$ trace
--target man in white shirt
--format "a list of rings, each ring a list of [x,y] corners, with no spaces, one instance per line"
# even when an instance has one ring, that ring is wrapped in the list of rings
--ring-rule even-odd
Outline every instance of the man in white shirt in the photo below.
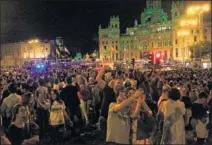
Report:
[[[15,105],[19,103],[21,103],[22,99],[21,96],[20,96],[16,94],[17,90],[17,85],[14,83],[13,83],[8,86],[9,93],[10,91],[10,95],[4,99],[2,103],[0,108],[0,112],[3,114],[4,118],[4,127],[6,127],[7,128],[10,124],[12,116],[12,110],[14,106]]]

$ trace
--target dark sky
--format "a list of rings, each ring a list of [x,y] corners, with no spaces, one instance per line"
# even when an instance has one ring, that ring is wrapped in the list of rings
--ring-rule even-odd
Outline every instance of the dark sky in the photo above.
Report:
[[[114,15],[118,15],[120,17],[121,27],[121,31],[124,32],[125,28],[133,25],[135,19],[140,20],[140,15],[144,10],[146,6],[146,0],[74,0],[32,0],[1,0],[1,15],[0,19],[1,23],[1,43],[10,42],[15,42],[34,38],[47,39],[55,39],[58,35],[64,38],[65,43],[69,50],[73,50],[73,52],[78,48],[80,48],[81,52],[90,52],[97,48],[98,29],[99,23],[104,27],[108,25],[110,16]],[[165,11],[170,11],[170,4],[167,4],[168,0],[166,2],[162,7],[167,9]]]
[[[69,49],[75,49],[75,47],[80,48],[82,52],[93,51],[97,46],[97,42],[93,41],[98,39],[98,27],[101,23],[103,27],[107,26],[109,21],[110,16],[115,15],[119,15],[121,22],[122,32],[126,26],[132,26],[135,18],[139,19],[141,13],[146,5],[145,1],[141,0],[84,0],[86,1],[78,0],[73,1],[69,0],[59,1],[60,0],[50,1],[36,1],[38,0],[28,1],[24,0],[24,1],[3,0],[1,3],[1,42],[12,42],[24,40],[31,39],[36,37],[42,39],[54,39],[58,36],[63,36],[65,43]]]

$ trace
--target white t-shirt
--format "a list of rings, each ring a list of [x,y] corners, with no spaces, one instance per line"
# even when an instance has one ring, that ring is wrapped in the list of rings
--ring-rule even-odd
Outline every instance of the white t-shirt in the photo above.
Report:
[[[114,107],[116,103],[111,103],[109,107],[108,117],[107,122],[107,135],[106,140],[107,142],[111,142],[121,144],[129,144],[130,128],[129,116],[127,114],[128,109],[126,109],[121,112],[116,112],[114,111]]]
[[[65,104],[63,103],[59,103],[58,101],[54,101],[52,105],[51,104],[50,115],[49,121],[50,125],[61,125],[65,123],[64,112],[65,108]]]
[[[196,133],[198,138],[207,138],[208,134],[208,132],[206,128],[206,123],[205,125],[202,121],[198,120],[197,122],[196,129]]]

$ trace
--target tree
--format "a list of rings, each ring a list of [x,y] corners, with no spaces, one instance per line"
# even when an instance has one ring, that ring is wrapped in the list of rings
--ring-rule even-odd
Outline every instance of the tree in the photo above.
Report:
[[[198,60],[205,57],[208,57],[211,52],[210,53],[211,49],[211,42],[207,41],[203,41],[205,42],[200,42],[189,47],[191,53],[191,57],[193,60],[197,60],[198,58]]]

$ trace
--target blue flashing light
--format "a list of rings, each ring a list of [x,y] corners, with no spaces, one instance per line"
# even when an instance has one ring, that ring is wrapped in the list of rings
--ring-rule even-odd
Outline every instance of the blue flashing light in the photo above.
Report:
[[[41,66],[39,64],[35,67],[40,68]]]

